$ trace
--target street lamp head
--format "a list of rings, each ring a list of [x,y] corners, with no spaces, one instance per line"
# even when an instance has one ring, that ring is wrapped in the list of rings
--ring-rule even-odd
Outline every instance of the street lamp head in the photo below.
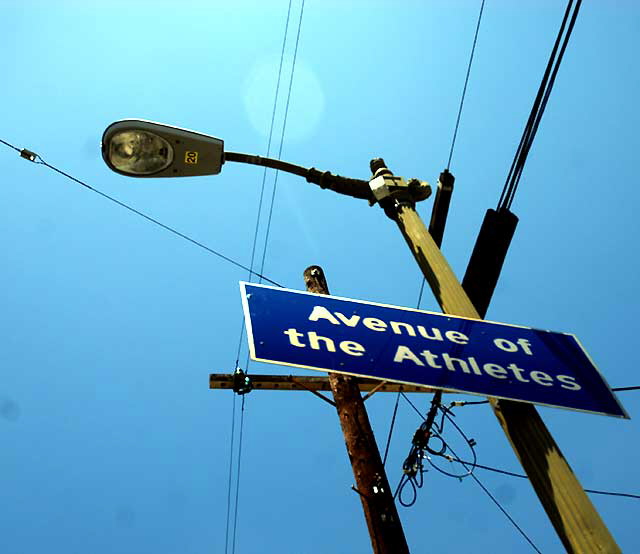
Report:
[[[177,177],[219,174],[224,160],[224,142],[217,138],[184,129],[143,120],[121,120],[108,126],[102,137],[102,155],[105,162],[113,171],[124,175],[136,177]]]

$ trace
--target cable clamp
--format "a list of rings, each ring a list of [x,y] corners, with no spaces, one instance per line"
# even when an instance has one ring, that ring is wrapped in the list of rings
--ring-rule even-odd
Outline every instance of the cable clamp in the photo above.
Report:
[[[237,367],[233,374],[233,379],[232,388],[235,393],[242,395],[249,393],[253,389],[253,385],[250,377],[239,367]]]
[[[28,160],[32,162],[35,162],[38,156],[39,155],[27,149],[22,149],[20,152],[20,156],[23,158]]]

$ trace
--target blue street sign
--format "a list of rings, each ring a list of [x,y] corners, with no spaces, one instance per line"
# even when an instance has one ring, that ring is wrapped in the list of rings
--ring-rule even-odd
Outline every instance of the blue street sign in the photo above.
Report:
[[[347,374],[528,402],[626,418],[627,414],[574,335],[423,311],[247,283],[240,283],[251,357],[253,360]]]

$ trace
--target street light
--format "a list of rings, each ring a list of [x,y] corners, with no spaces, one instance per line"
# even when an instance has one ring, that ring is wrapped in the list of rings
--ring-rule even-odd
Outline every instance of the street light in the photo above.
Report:
[[[224,151],[224,141],[218,138],[176,127],[144,120],[127,119],[115,122],[107,127],[102,136],[102,156],[109,168],[120,174],[133,177],[180,177],[219,174],[225,161],[233,161],[266,167],[287,172],[303,177],[309,182],[342,194],[368,200],[371,206],[381,199],[380,195],[390,187],[410,188],[415,201],[430,197],[431,189],[428,183],[412,179],[406,182],[402,178],[394,177],[392,182],[388,180],[378,182],[378,187],[370,185],[369,181],[344,177],[312,168],[307,168],[279,160],[247,154]]]
[[[223,162],[223,141],[214,137],[167,125],[141,120],[121,120],[108,126],[102,137],[102,153],[104,161],[114,171],[124,175],[136,177],[181,177],[216,174],[220,173]]]

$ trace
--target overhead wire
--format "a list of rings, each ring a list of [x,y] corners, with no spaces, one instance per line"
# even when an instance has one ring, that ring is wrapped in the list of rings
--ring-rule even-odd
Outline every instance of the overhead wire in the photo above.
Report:
[[[269,131],[266,155],[269,158],[271,151],[271,146],[277,109],[285,50],[289,26],[292,0],[289,0],[281,52],[275,91],[274,100]],[[264,167],[262,177],[259,200],[253,239],[252,244],[249,279],[250,281],[253,272],[258,236],[263,204],[268,167]],[[242,317],[236,357],[236,367],[238,366],[245,326]]]
[[[234,511],[231,542],[232,553],[235,553],[237,541],[237,530],[239,507],[239,498],[242,452],[242,446],[245,406],[245,397],[243,394],[242,399],[236,473]],[[272,112],[268,138],[266,156],[270,157],[272,140],[280,88],[284,58],[290,19],[292,0],[289,0],[284,30]],[[265,193],[266,178],[268,168],[264,167],[262,177],[251,252],[249,280],[251,281],[252,272],[254,267],[260,224]],[[244,318],[241,317],[239,338],[237,346],[235,366],[236,371],[239,367],[239,362],[245,330]],[[234,426],[232,426],[232,437],[230,449],[230,467],[228,487],[228,499],[230,498],[232,485],[232,471],[234,448]],[[226,554],[229,542],[230,525],[229,521],[230,503],[227,503],[227,519],[225,541],[225,552]],[[233,398],[232,416],[235,423],[235,407],[236,397],[234,393]],[[250,361],[248,353],[245,364],[245,371],[248,371]]]
[[[234,393],[232,403],[230,447],[229,462],[228,480],[227,495],[227,507],[226,516],[225,539],[225,554],[228,554],[229,536],[230,525],[231,505],[232,488],[231,486],[233,474],[233,458],[235,434],[235,422],[236,396]]]
[[[578,0],[572,13],[573,0],[569,0],[563,19],[531,111],[518,147],[510,168],[498,205],[498,209],[510,209],[522,174],[525,163],[540,122],[544,112],[569,40],[572,33],[582,0]]]
[[[611,390],[615,392],[625,391],[640,390],[640,386],[632,386],[628,387],[624,387],[612,388]]]
[[[287,122],[296,63],[301,31],[302,21],[304,12],[305,0],[302,0],[299,18],[295,45],[290,76],[286,103],[284,112],[282,129],[277,159],[281,159]],[[279,172],[275,172],[267,224],[265,235],[263,253],[260,267],[264,269],[268,248],[268,244],[270,233],[278,180]]]
[[[238,445],[238,452],[236,474],[235,501],[233,522],[232,547],[231,553],[235,554],[237,532],[242,446],[243,429],[245,409],[245,397],[243,394],[242,401]],[[275,93],[266,156],[270,155],[279,95],[285,51],[290,20],[292,1],[290,0],[288,6]],[[298,23],[297,35],[285,110],[284,119],[277,159],[281,158],[292,87],[297,52],[299,42],[304,4],[303,0]],[[267,171],[267,166],[263,172],[260,197],[253,242],[250,268],[253,270],[259,229],[262,211]],[[276,171],[270,205],[260,267],[264,268],[266,259],[268,239],[271,226],[277,182],[279,171]],[[236,369],[238,366],[244,330],[244,324],[241,329],[236,358]],[[245,366],[247,372],[250,362],[250,355],[247,351]]]
[[[401,394],[404,398],[424,421],[414,437],[410,456],[412,461],[408,463],[409,457],[403,466],[404,473],[394,495],[402,505],[409,506],[413,504],[417,496],[417,489],[423,486],[423,472],[422,459],[427,459],[432,467],[445,475],[459,479],[470,476],[500,510],[514,527],[537,553],[542,554],[535,544],[523,529],[485,486],[474,473],[476,465],[475,443],[474,439],[469,439],[459,426],[454,422],[450,414],[450,410],[433,401],[426,419],[404,393]],[[451,423],[464,439],[470,448],[474,458],[473,463],[464,463],[443,436],[445,419]],[[463,475],[456,475],[437,466],[425,452],[460,463],[467,472]],[[413,495],[409,503],[402,500],[402,489],[408,482],[412,487]],[[429,447],[428,443],[431,437],[437,437],[443,445],[438,451]],[[441,410],[442,418],[440,424],[435,422],[435,410]],[[448,456],[447,451],[451,452],[455,457]],[[411,464],[414,467],[407,467],[407,463]],[[415,475],[419,475],[419,480],[415,479]]]
[[[383,468],[386,464],[392,436],[394,428],[399,404],[400,395],[399,392],[396,396],[395,404],[392,417],[385,448],[383,459]]]
[[[118,205],[152,223],[187,241],[237,267],[247,271],[251,271],[251,269],[243,264],[200,242],[168,225],[163,223],[139,210],[114,197],[109,195],[68,173],[45,161],[39,154],[35,154],[36,159],[30,161],[35,164],[44,166],[58,173],[106,199]],[[251,272],[256,276],[278,287],[282,287],[282,285],[264,275],[260,275],[256,272]],[[24,151],[5,141],[0,138],[0,142],[13,149],[19,152]]]
[[[472,464],[478,468],[524,479],[528,479],[527,475],[517,473],[506,470],[480,464],[476,462],[472,462],[459,459],[455,459],[454,461],[465,464]],[[627,493],[585,488],[585,492],[595,494],[640,499],[640,495],[631,493]],[[421,418],[425,418],[422,413],[409,398],[405,393],[401,393],[404,399]],[[479,401],[475,402],[452,402],[449,407],[457,407],[465,405],[472,405],[489,403],[487,401]],[[610,389],[613,391],[618,391],[639,390],[640,386],[635,387],[620,387]]]
[[[473,42],[468,64],[460,101],[456,118],[450,150],[446,167],[446,171],[449,170],[461,119],[461,116],[465,99],[475,52],[485,3],[485,0],[482,0],[474,34]],[[417,304],[417,309],[420,309],[421,303],[426,282],[426,280],[423,276],[419,292]]]
[[[0,143],[1,143],[15,150],[20,153],[21,151],[21,149],[9,143],[2,139],[0,139]]]
[[[473,43],[468,65],[466,74],[462,93],[457,115],[455,127],[448,159],[446,167],[449,170],[456,140],[466,93],[477,41],[479,31],[483,12],[485,3],[485,0],[482,0],[479,14],[474,35]]]
[[[451,403],[450,406],[461,407],[461,406],[486,404],[490,402],[487,400],[482,400],[480,401],[456,401]],[[615,387],[611,388],[611,391],[618,392],[640,390],[640,386],[631,386],[629,387]]]
[[[542,553],[531,539],[495,497],[486,487],[474,473],[473,468],[470,471],[464,463],[462,465],[469,471],[469,475],[484,492],[492,501],[530,545],[538,554],[542,554]],[[453,448],[448,446],[449,449],[457,459],[458,457]]]
[[[474,473],[471,473],[470,475],[478,485],[500,510],[505,516],[532,547],[534,550],[540,554],[542,553],[524,531],[517,523],[500,503],[493,495],[484,485]]]
[[[214,255],[240,268],[248,271],[250,275],[256,275],[261,279],[279,287],[283,286],[262,274],[255,273],[252,267],[248,267],[192,238],[163,223],[158,220],[107,194],[66,172],[47,162],[38,154],[17,147],[1,138],[0,143],[19,152],[25,158],[36,164],[44,166],[58,173],[91,191],[154,224],[180,237]],[[244,397],[243,397],[240,422],[239,451],[237,461],[236,484],[232,544],[232,552],[235,552],[238,506],[239,498],[240,470],[244,414]],[[231,497],[231,489],[229,485],[227,497],[227,513],[226,522],[225,553],[228,552]],[[233,452],[235,433],[235,395],[232,409],[231,452]],[[233,457],[230,455],[229,470],[229,482],[231,484],[233,463]]]
[[[477,468],[492,472],[523,479],[528,479],[527,475],[514,472],[503,469],[463,460],[455,459],[454,461],[464,464],[472,464]],[[636,499],[640,499],[640,494],[626,493],[600,490],[585,488],[584,490],[589,493],[594,494],[618,497],[624,497]]]
[[[241,468],[243,437],[243,429],[245,409],[245,397],[243,394],[241,406],[240,426],[238,442],[238,451],[236,473],[235,496],[233,528],[232,541],[232,554],[234,554],[236,549],[236,535],[238,519],[239,495],[240,486]]]

